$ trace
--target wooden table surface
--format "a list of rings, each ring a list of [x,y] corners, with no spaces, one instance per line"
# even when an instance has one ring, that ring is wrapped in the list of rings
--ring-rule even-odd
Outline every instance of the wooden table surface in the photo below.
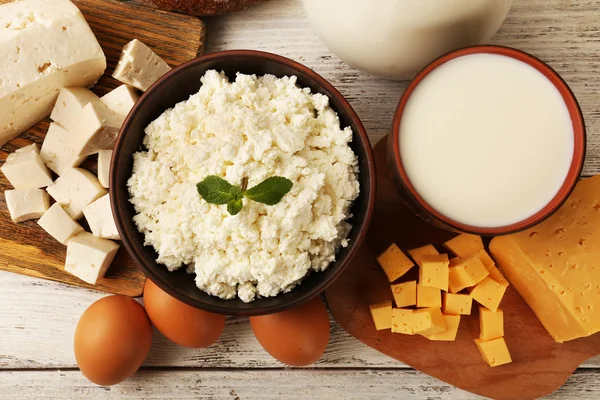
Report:
[[[287,368],[264,352],[254,337],[246,318],[230,318],[220,342],[206,349],[192,350],[173,345],[156,332],[150,356],[141,371],[124,383],[113,387],[98,387],[85,380],[78,370],[73,356],[72,339],[77,320],[86,307],[104,295],[97,292],[7,273],[0,273],[0,399],[197,399],[201,398],[250,399],[298,399],[302,398],[339,399],[395,398],[404,399],[472,399],[479,398],[407,367],[363,345],[351,337],[332,321],[331,341],[324,357],[311,368],[299,369]],[[281,54],[308,65],[333,83],[350,102],[362,119],[373,143],[388,133],[395,106],[407,82],[391,82],[369,76],[346,65],[329,52],[316,36],[303,14],[299,0],[272,0],[248,10],[208,21],[208,52],[229,49],[257,49]],[[600,171],[600,0],[516,0],[511,13],[493,42],[526,50],[550,63],[569,83],[580,101],[586,120],[588,132],[588,150],[584,173],[590,176]],[[600,357],[583,365],[550,399],[600,399]]]

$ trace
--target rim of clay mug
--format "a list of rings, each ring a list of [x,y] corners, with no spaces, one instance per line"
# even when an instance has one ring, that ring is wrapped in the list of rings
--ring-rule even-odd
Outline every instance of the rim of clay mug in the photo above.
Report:
[[[452,51],[438,58],[426,66],[410,83],[401,97],[394,116],[392,129],[393,157],[396,170],[400,176],[400,180],[407,194],[438,222],[451,228],[459,231],[481,235],[501,235],[517,232],[531,227],[538,224],[551,215],[564,203],[574,189],[583,168],[586,150],[586,130],[582,112],[578,102],[569,86],[558,73],[547,64],[539,59],[523,51],[508,47],[495,45],[479,45],[467,47]],[[424,200],[416,190],[410,181],[403,165],[400,153],[400,123],[404,109],[413,91],[426,76],[438,67],[451,60],[471,54],[495,54],[507,56],[526,63],[542,73],[559,91],[567,107],[573,125],[574,137],[574,149],[573,156],[567,176],[558,192],[550,202],[540,210],[528,218],[513,224],[497,227],[480,227],[462,223],[447,217],[435,209]]]

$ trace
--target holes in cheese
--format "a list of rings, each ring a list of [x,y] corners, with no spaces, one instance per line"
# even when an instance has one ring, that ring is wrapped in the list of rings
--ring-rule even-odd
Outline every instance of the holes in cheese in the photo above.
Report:
[[[510,354],[504,338],[502,337],[486,341],[479,339],[475,339],[475,343],[482,356],[486,363],[492,367],[506,364],[512,362]]]
[[[498,338],[504,336],[504,324],[503,311],[499,309],[494,312],[484,307],[480,306],[479,309],[480,335],[480,340],[489,340]]]
[[[472,303],[473,298],[467,294],[461,294],[443,293],[442,296],[443,303],[442,310],[444,314],[461,315],[471,315]]]
[[[428,255],[423,257],[419,270],[419,283],[424,286],[436,288],[441,290],[448,291],[449,277],[449,262],[447,254],[440,254],[436,255]]]
[[[416,305],[417,291],[417,282],[415,281],[406,282],[397,284],[391,286],[392,292],[396,306],[400,308],[405,307],[412,306]]]

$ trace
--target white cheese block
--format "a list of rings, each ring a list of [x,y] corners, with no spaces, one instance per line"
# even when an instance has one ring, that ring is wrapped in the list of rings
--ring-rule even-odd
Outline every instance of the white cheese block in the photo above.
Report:
[[[9,212],[13,221],[16,223],[39,218],[49,209],[49,198],[47,193],[42,189],[25,189],[9,190],[5,191],[5,198]]]
[[[52,120],[68,130],[75,132],[75,122],[78,115],[87,104],[94,101],[99,101],[99,98],[92,92],[89,89],[76,87],[62,88],[50,116]]]
[[[171,70],[171,67],[147,46],[135,38],[124,47],[118,64],[112,76],[121,82],[132,86],[144,92],[162,76]]]
[[[113,148],[120,129],[124,119],[118,114],[111,110],[100,101],[88,103],[78,115],[74,124],[74,130],[77,135],[77,141],[75,147],[76,153],[80,156],[85,156],[97,153],[100,150]]]
[[[96,177],[90,172],[86,170],[78,168],[72,168],[59,177],[54,183],[47,188],[48,193],[60,204],[64,207],[65,211],[75,220],[80,219],[83,215],[83,209],[88,205],[97,199],[106,194],[106,190],[100,185]]]
[[[90,284],[95,284],[99,278],[103,277],[113,260],[120,246],[112,241],[94,236],[87,232],[82,232],[69,241],[67,247],[67,253],[64,270]]]
[[[44,139],[40,152],[40,156],[46,166],[60,176],[70,169],[79,166],[86,158],[85,156],[81,157],[75,153],[75,144],[77,141],[77,135],[55,123],[51,123]]]
[[[67,0],[21,0],[0,5],[0,120],[0,146],[18,135],[28,128],[49,115],[62,87],[88,87],[95,84],[106,68],[106,61],[103,51],[80,11],[74,4]]]
[[[41,217],[38,221],[38,224],[49,234],[62,244],[67,245],[68,241],[73,237],[84,231],[80,224],[73,220],[62,207],[59,203],[54,203]]]
[[[40,156],[37,144],[33,144],[17,150],[13,153],[9,154],[5,163],[0,169],[5,176],[14,188],[19,189],[25,189],[42,188],[52,184],[52,177],[50,172],[44,163]]]
[[[134,88],[124,84],[113,90],[101,98],[102,102],[110,109],[121,115],[124,120],[139,98],[139,97]]]
[[[121,239],[113,217],[109,195],[108,193],[90,204],[83,209],[84,215],[94,236],[96,236],[108,239],[119,240]]]
[[[100,150],[98,153],[98,179],[101,185],[105,188],[109,188],[110,170],[111,161],[113,152],[113,150]]]

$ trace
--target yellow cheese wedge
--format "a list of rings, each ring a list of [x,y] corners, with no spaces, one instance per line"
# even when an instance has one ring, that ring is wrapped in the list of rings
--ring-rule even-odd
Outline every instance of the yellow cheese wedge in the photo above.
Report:
[[[416,305],[417,291],[417,282],[415,281],[406,282],[397,284],[391,286],[392,291],[396,305],[396,307],[400,308],[405,307],[412,306]]]
[[[412,314],[414,325],[413,331],[424,336],[428,336],[437,333],[442,332],[446,330],[446,325],[440,308],[434,307],[414,310]]]
[[[482,240],[480,236],[468,234],[461,234],[444,243],[445,247],[459,257],[465,258],[472,255],[480,250],[484,248]]]
[[[390,282],[393,282],[401,277],[413,267],[414,263],[400,250],[396,244],[392,244],[386,251],[377,258],[377,260],[383,269]]]
[[[427,287],[417,283],[417,295],[416,304],[418,308],[429,307],[434,307],[441,308],[442,303],[441,300],[441,290],[437,288]]]
[[[505,286],[509,286],[508,282],[496,266],[494,261],[488,253],[483,249],[481,249],[476,253],[484,265],[488,272],[490,277],[499,283]]]
[[[376,330],[382,330],[391,328],[392,318],[392,304],[391,300],[389,300],[374,304],[369,306],[371,314]]]
[[[576,188],[567,201],[555,214],[535,227],[515,234],[494,238],[491,243],[490,248],[492,255],[507,277],[532,309],[549,333],[557,342],[561,342],[591,335],[600,331],[600,175],[579,182]]]
[[[512,360],[507,346],[505,341],[503,337],[498,338],[486,341],[479,339],[475,339],[475,343],[486,363],[492,367],[506,364],[512,362]]]
[[[422,264],[423,257],[428,256],[434,255],[438,255],[439,253],[433,245],[430,244],[428,245],[413,249],[407,251],[417,265],[421,266]]]
[[[425,336],[429,339],[435,341],[455,341],[458,332],[460,321],[460,315],[451,315],[443,314],[443,318],[447,329],[441,332]]]
[[[459,315],[470,315],[472,307],[472,297],[468,294],[462,294],[442,293],[442,297],[443,303],[442,310],[444,314]]]
[[[414,331],[413,310],[407,309],[397,308],[392,309],[392,314],[391,331],[395,333],[400,333],[404,334],[413,335]]]
[[[448,291],[449,277],[449,262],[447,254],[439,254],[437,255],[430,255],[424,256],[421,260],[422,262],[419,269],[419,283],[424,286],[436,288],[441,290]]]
[[[504,336],[504,332],[503,311],[499,309],[494,312],[484,307],[479,306],[479,310],[480,332],[480,340],[489,340]]]

